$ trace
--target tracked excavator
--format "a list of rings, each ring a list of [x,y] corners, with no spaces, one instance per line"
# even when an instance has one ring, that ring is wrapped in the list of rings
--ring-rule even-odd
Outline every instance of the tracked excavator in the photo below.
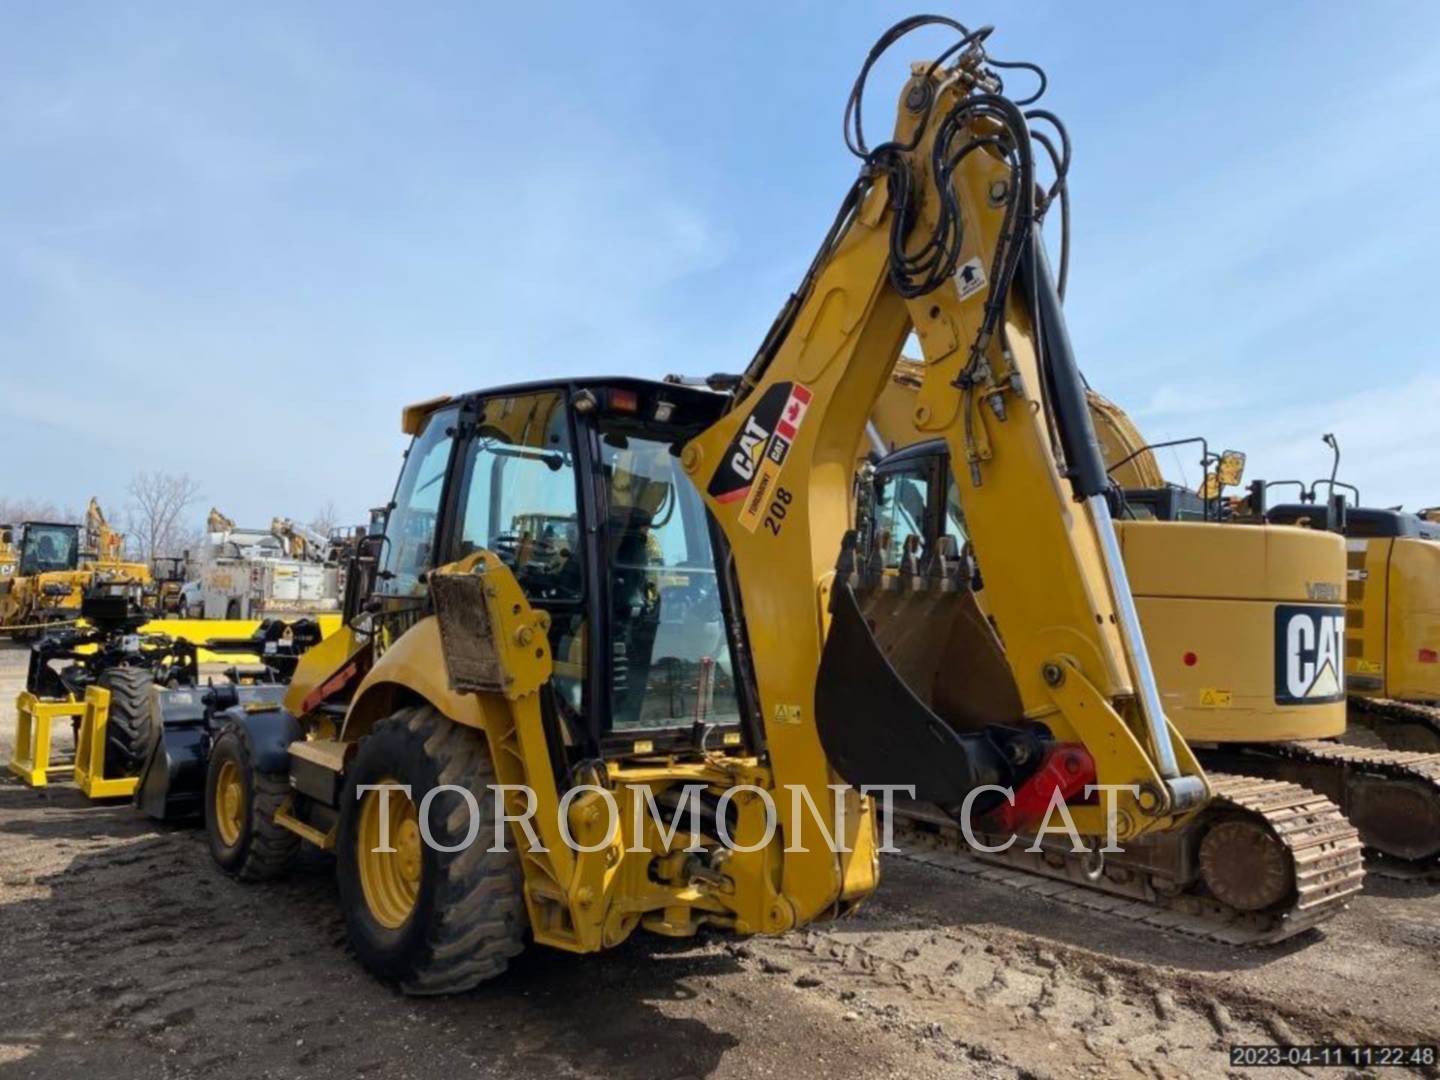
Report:
[[[1329,478],[1306,483],[1274,481],[1266,487],[1299,486],[1300,502],[1266,507],[1267,520],[1287,522],[1344,535],[1347,551],[1347,605],[1344,643],[1349,724],[1349,769],[1376,781],[1371,804],[1416,852],[1428,853],[1433,862],[1440,850],[1440,722],[1440,527],[1423,512],[1409,515],[1398,508],[1366,507],[1356,487],[1336,481],[1340,462],[1339,444],[1332,435],[1323,437],[1335,456]]]
[[[211,734],[183,739],[167,725],[137,797],[163,815],[181,777],[205,776],[201,799],[212,853],[223,869],[245,880],[276,876],[302,841],[333,850],[350,941],[364,965],[415,993],[458,991],[502,971],[529,931],[536,943],[582,953],[614,946],[638,928],[684,936],[704,925],[771,934],[845,911],[875,888],[878,871],[872,802],[858,793],[897,785],[953,815],[972,809],[1026,828],[1058,804],[1085,837],[1166,852],[1174,897],[1217,907],[1205,866],[1245,861],[1254,836],[1276,833],[1287,889],[1257,915],[1278,935],[1332,914],[1352,887],[1342,868],[1314,876],[1276,823],[1225,779],[1210,781],[1163,712],[1111,520],[1107,482],[1038,231],[1033,124],[1049,116],[1007,96],[988,36],[946,18],[914,17],[894,26],[867,56],[846,108],[847,141],[862,165],[812,263],[742,375],[701,387],[616,377],[539,382],[431,400],[405,409],[402,428],[413,438],[380,534],[366,539],[347,582],[346,627],[303,656],[281,708],[220,708]],[[1015,690],[1013,709],[976,730],[952,728],[896,675],[861,612],[866,576],[850,521],[854,448],[911,330],[919,334],[928,361],[917,397],[922,427],[971,464],[958,489]],[[867,77],[877,58],[911,29],[946,26],[955,43],[911,70],[891,138],[870,146],[861,117]],[[637,788],[661,807],[682,807],[691,787],[699,808],[689,837],[664,834],[652,817],[605,812]],[[509,844],[464,846],[467,820],[486,838],[508,825]],[[780,806],[778,829],[767,828],[766,805]]]
[[[1349,505],[1334,480],[1340,453],[1333,436],[1325,436],[1336,456],[1330,480],[1311,482],[1301,503],[1268,505],[1267,492],[1288,482],[1252,482],[1248,494],[1219,508],[1201,507],[1210,518],[1246,531],[1260,526],[1271,532],[1304,525],[1315,538],[1344,537],[1347,561],[1343,621],[1313,604],[1337,598],[1324,577],[1307,577],[1304,598],[1278,595],[1287,563],[1268,562],[1263,574],[1239,572],[1234,531],[1221,534],[1227,545],[1187,552],[1179,547],[1180,533],[1162,534],[1154,554],[1191,567],[1206,567],[1201,576],[1240,580],[1251,597],[1284,599],[1274,614],[1273,712],[1252,721],[1246,709],[1232,719],[1216,708],[1206,726],[1205,713],[1181,714],[1179,721],[1208,765],[1287,779],[1331,797],[1356,826],[1369,850],[1391,858],[1385,867],[1401,871],[1440,864],[1440,712],[1431,703],[1440,698],[1440,674],[1424,660],[1440,639],[1440,530],[1399,511]],[[1159,565],[1146,572],[1154,594],[1172,597],[1169,611],[1156,619],[1156,632],[1177,655],[1194,619],[1193,604],[1173,597],[1197,595],[1198,585]],[[1292,708],[1345,703],[1345,727],[1301,737],[1286,720]],[[1127,502],[1149,507],[1158,519],[1173,521],[1175,501],[1156,497],[1163,488],[1126,489]],[[1146,449],[1133,427],[1119,462]],[[1175,682],[1194,691],[1197,681],[1192,664]],[[1251,683],[1264,688],[1264,671],[1255,669]],[[1327,498],[1318,500],[1320,486],[1327,485]]]
[[[1315,502],[1264,508],[1265,482],[1252,483],[1246,499],[1223,499],[1211,472],[1210,495],[1166,482],[1149,446],[1120,407],[1089,390],[1089,407],[1111,472],[1127,507],[1117,528],[1167,710],[1208,769],[1290,781],[1330,798],[1355,826],[1367,847],[1411,867],[1433,864],[1440,855],[1440,755],[1388,748],[1378,740],[1388,709],[1424,716],[1425,705],[1363,703],[1370,724],[1356,732],[1356,693],[1352,690],[1347,729],[1345,666],[1364,657],[1365,590],[1356,591],[1356,539],[1351,538],[1348,610],[1339,602],[1345,598],[1346,541],[1315,524],[1328,510]],[[917,440],[913,422],[894,425],[916,388],[917,364],[901,360],[886,395],[891,399],[873,418],[881,442],[912,448],[892,455],[875,468],[883,486],[900,481],[913,508],[907,515],[889,499],[889,515],[918,529],[916,547],[965,533],[963,519],[947,486],[953,484],[943,445]],[[1354,510],[1351,528],[1394,530],[1401,514]],[[935,474],[922,495],[914,477]],[[900,563],[892,526],[890,564]],[[1201,457],[1217,465],[1222,457],[1206,450]],[[1396,722],[1396,738],[1414,736]],[[1425,543],[1418,522],[1411,542]],[[1423,627],[1423,612],[1407,623]]]
[[[1333,435],[1323,437],[1335,456],[1330,477],[1306,483],[1295,481],[1272,481],[1266,488],[1298,486],[1301,500],[1267,507],[1267,518],[1343,534],[1348,552],[1345,657],[1350,722],[1371,744],[1395,750],[1440,755],[1440,509],[1425,509],[1411,515],[1398,508],[1366,507],[1358,487],[1335,480],[1340,464],[1339,446]]]

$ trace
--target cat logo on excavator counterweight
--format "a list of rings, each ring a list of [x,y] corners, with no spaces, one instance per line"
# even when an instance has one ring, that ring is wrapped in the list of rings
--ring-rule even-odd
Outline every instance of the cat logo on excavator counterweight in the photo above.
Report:
[[[1277,704],[1312,704],[1341,701],[1344,697],[1344,607],[1329,605],[1277,605],[1275,619],[1275,700]]]

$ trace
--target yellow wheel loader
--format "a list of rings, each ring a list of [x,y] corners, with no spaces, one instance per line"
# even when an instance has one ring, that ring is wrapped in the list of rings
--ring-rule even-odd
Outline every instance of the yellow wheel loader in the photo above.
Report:
[[[1354,664],[1363,656],[1365,626],[1380,622],[1357,608],[1366,600],[1350,570],[1349,620],[1345,605],[1346,542],[1333,532],[1292,526],[1319,521],[1325,506],[1263,507],[1264,484],[1254,484],[1238,515],[1219,499],[1221,486],[1212,478],[1208,494],[1166,483],[1151,451],[1122,409],[1090,391],[1089,406],[1113,477],[1122,485],[1126,515],[1115,524],[1168,713],[1208,768],[1289,781],[1326,796],[1342,810],[1371,850],[1413,863],[1432,863],[1440,854],[1440,757],[1385,749],[1383,744],[1355,748],[1354,716],[1369,718],[1368,731],[1413,739],[1426,718],[1425,706],[1350,700],[1351,731],[1347,733],[1345,656]],[[910,510],[889,501],[879,528],[888,534],[887,566],[899,567],[906,538],[926,550],[947,534],[951,544],[963,545],[964,521],[947,486],[953,484],[943,444],[916,442],[913,420],[900,420],[917,384],[916,364],[902,361],[874,423],[880,440],[912,448],[894,454],[875,469],[884,485],[899,483]],[[1389,511],[1351,511],[1351,529],[1397,531],[1406,517]],[[1425,526],[1412,518],[1411,542],[1420,545]],[[1349,558],[1354,564],[1357,540],[1351,537]],[[1419,630],[1422,617],[1406,620]]]
[[[96,499],[89,500],[84,524],[29,522],[9,527],[8,556],[0,553],[0,633],[24,640],[32,639],[53,626],[77,620],[84,595],[93,586],[148,587],[152,578],[147,564],[123,560],[124,537],[109,527]],[[12,568],[9,573],[2,572],[7,562]]]
[[[75,621],[89,572],[81,568],[82,548],[80,526],[66,523],[24,522],[12,528],[14,559],[12,572],[0,579],[0,631],[21,640],[32,639],[54,624]]]
[[[924,16],[894,26],[868,55],[846,109],[847,142],[862,163],[813,262],[743,374],[705,388],[616,377],[540,382],[431,400],[404,410],[403,427],[413,438],[380,534],[366,539],[347,579],[346,627],[303,657],[281,709],[221,705],[186,753],[205,763],[203,792],[185,786],[168,723],[156,754],[171,764],[139,796],[156,813],[186,795],[202,804],[215,861],[242,880],[278,875],[299,842],[333,850],[350,940],[365,966],[415,993],[458,991],[500,972],[526,940],[583,954],[616,945],[637,929],[687,936],[706,923],[744,933],[776,933],[847,910],[877,885],[872,791],[900,789],[963,820],[969,811],[1027,830],[1056,809],[1084,837],[1162,853],[1174,900],[1219,909],[1204,863],[1243,864],[1259,835],[1258,873],[1277,863],[1285,882],[1252,915],[1277,937],[1332,914],[1356,885],[1345,855],[1305,850],[1261,802],[1290,785],[1212,783],[1164,714],[1111,519],[1104,469],[1038,232],[1034,139],[1029,126],[1049,116],[1009,98],[983,47],[991,31]],[[976,730],[956,730],[907,687],[881,651],[856,595],[868,587],[851,522],[854,448],[912,330],[926,352],[917,416],[968,468],[957,489],[1015,691],[1011,709]],[[871,147],[861,119],[866,79],[877,57],[911,29],[947,26],[955,44],[915,68],[901,95],[893,137]],[[935,627],[936,611],[900,614]]]

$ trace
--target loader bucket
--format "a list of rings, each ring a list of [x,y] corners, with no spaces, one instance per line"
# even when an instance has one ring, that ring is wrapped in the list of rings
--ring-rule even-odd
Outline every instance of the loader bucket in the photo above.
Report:
[[[890,785],[915,788],[912,799],[957,808],[971,791],[984,784],[1014,785],[1041,754],[1033,735],[1016,728],[988,727],[972,731],[957,731],[918,695],[895,668],[872,631],[851,585],[841,578],[832,595],[832,620],[822,653],[816,689],[816,720],[818,733],[832,767],[848,783],[856,787]],[[950,671],[948,679],[964,682],[964,667]],[[982,811],[989,807],[983,800],[975,808]]]
[[[246,685],[223,684],[204,687],[157,690],[154,700],[161,731],[143,768],[134,797],[136,806],[150,817],[169,823],[202,818],[209,752],[213,738],[226,723],[233,720],[251,726],[255,717],[281,714],[281,703],[286,687],[277,683]],[[283,746],[296,734],[287,727],[279,742]]]
[[[182,821],[200,816],[202,812],[210,737],[207,712],[202,700],[204,691],[196,687],[182,690],[160,690],[153,696],[160,730],[141,772],[134,798],[136,807],[150,817],[167,822]]]

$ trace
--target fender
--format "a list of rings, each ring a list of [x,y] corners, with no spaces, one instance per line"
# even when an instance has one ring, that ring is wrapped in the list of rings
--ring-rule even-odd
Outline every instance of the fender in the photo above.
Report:
[[[290,765],[289,747],[292,742],[305,740],[305,733],[297,719],[277,703],[276,708],[259,711],[247,711],[243,703],[226,709],[216,718],[224,722],[233,722],[243,727],[248,733],[255,757],[255,767],[261,772],[288,773]]]
[[[422,619],[400,636],[376,661],[361,683],[346,717],[341,739],[355,741],[367,734],[375,724],[407,701],[423,698],[454,723],[483,730],[487,729],[486,698],[490,695],[454,692],[450,687],[443,657],[438,620],[432,615]]]

